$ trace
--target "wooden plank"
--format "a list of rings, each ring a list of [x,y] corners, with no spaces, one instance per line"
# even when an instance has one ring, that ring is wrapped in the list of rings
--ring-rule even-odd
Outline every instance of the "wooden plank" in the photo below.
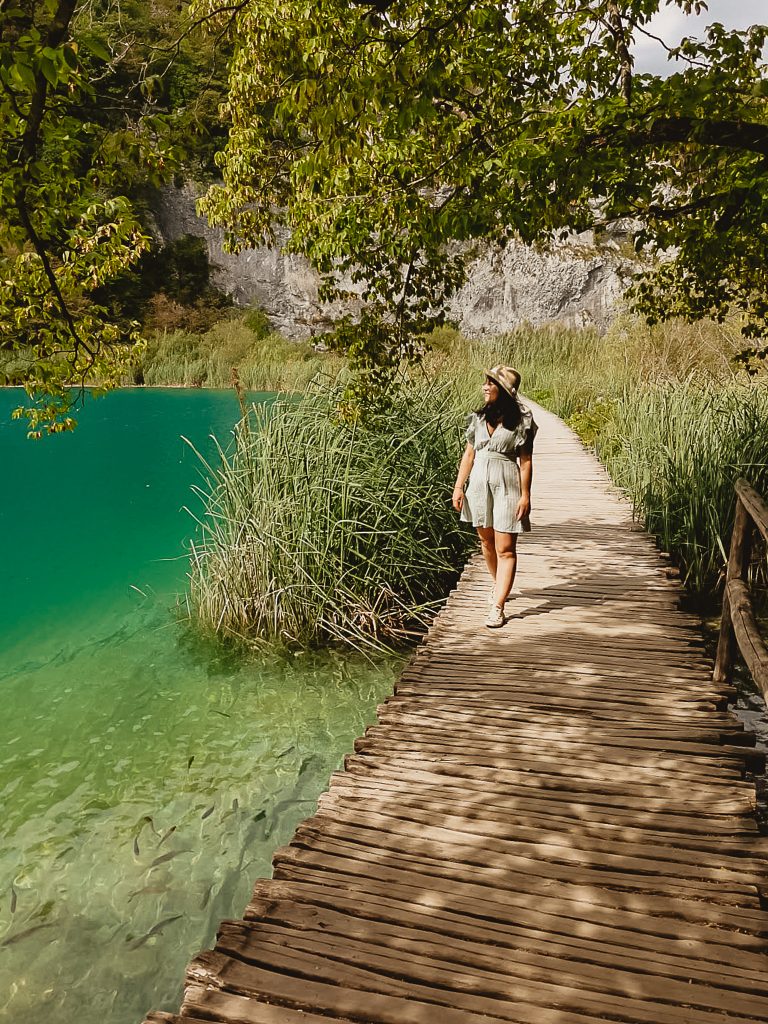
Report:
[[[564,645],[559,649],[553,638],[548,638],[548,649],[553,655],[552,660],[541,665],[531,664],[535,649],[533,644],[519,643],[506,645],[502,640],[494,638],[494,648],[483,651],[483,670],[478,668],[477,650],[468,650],[463,643],[444,641],[433,654],[426,655],[415,664],[420,673],[426,667],[449,670],[454,679],[457,669],[464,674],[481,676],[490,686],[495,680],[489,669],[498,669],[503,673],[514,676],[514,669],[520,669],[522,683],[528,675],[532,679],[544,679],[548,676],[561,678],[567,676],[573,681],[588,680],[595,675],[603,676],[605,684],[617,688],[629,688],[640,693],[647,691],[659,693],[661,680],[679,683],[668,696],[673,697],[683,693],[712,692],[734,694],[734,689],[723,683],[713,683],[707,671],[708,665],[687,661],[678,666],[666,659],[650,660],[642,680],[635,679],[637,659],[645,654],[639,649],[623,658],[602,653],[601,647]],[[402,673],[407,680],[413,669]]]
[[[576,801],[571,798],[567,801],[545,791],[527,792],[523,787],[507,781],[504,769],[451,762],[388,757],[382,766],[370,759],[356,755],[345,759],[345,770],[351,774],[368,775],[382,774],[405,779],[425,776],[432,778],[444,776],[447,784],[456,778],[468,783],[471,779],[491,781],[497,776],[496,792],[504,796],[504,805],[512,813],[526,810],[587,821],[611,822],[635,826],[641,824],[656,831],[669,831],[686,835],[733,836],[756,833],[758,824],[750,817],[722,819],[720,815],[707,816],[666,813],[662,810],[645,810],[641,816],[635,808],[618,807],[614,801],[584,799]]]
[[[264,901],[287,899],[303,906],[331,909],[371,921],[428,931],[444,937],[438,940],[451,945],[457,940],[483,943],[506,950],[530,951],[593,964],[686,979],[698,970],[719,973],[731,986],[757,992],[764,981],[765,938],[722,926],[718,910],[713,927],[702,920],[690,921],[658,915],[646,901],[634,897],[634,910],[600,905],[587,898],[578,900],[503,891],[498,902],[490,891],[466,882],[438,890],[425,889],[423,885],[390,884],[364,877],[354,879],[329,874],[312,878],[281,878],[257,884],[245,918],[259,919]]]
[[[377,717],[381,725],[400,725],[408,727],[414,734],[419,734],[422,728],[442,729],[456,733],[466,732],[477,736],[478,727],[482,728],[484,736],[509,738],[511,727],[516,735],[521,732],[535,731],[538,736],[551,730],[561,737],[584,735],[584,729],[590,729],[594,735],[622,738],[647,737],[658,741],[668,738],[683,738],[693,742],[714,743],[726,742],[749,745],[755,745],[755,734],[745,729],[743,722],[725,722],[721,725],[704,722],[679,724],[667,721],[653,722],[640,718],[627,722],[625,715],[566,715],[550,712],[546,715],[529,710],[525,712],[509,712],[490,711],[482,706],[471,706],[466,709],[454,708],[449,712],[441,708],[431,709],[428,704],[406,703],[404,699],[400,704],[393,702],[379,706]]]
[[[506,1020],[519,1019],[516,1007],[509,1007],[510,977],[514,978],[515,1001],[640,1022],[644,1024],[683,1024],[690,1007],[695,1007],[701,1024],[717,1024],[723,1011],[727,1019],[764,1018],[768,1015],[768,996],[719,991],[690,981],[685,985],[668,980],[634,976],[634,993],[616,986],[586,986],[584,976],[554,975],[550,972],[502,971],[502,966],[475,959],[469,968],[459,962],[447,963],[437,949],[409,948],[405,953],[360,937],[352,944],[346,936],[337,941],[333,935],[292,930],[264,923],[244,925],[235,921],[224,925],[217,941],[217,951],[258,966],[266,966],[287,955],[300,971],[304,953],[314,967],[323,962],[327,976],[345,979],[352,969],[358,982],[374,991],[389,991],[395,978],[396,992],[404,985],[432,987],[431,998],[448,1006],[462,1006]],[[683,1001],[683,1006],[669,1005],[672,1000]]]
[[[698,620],[678,607],[684,591],[594,461],[558,421],[541,412],[543,445],[537,448],[535,533],[520,539],[520,585],[508,606],[509,623],[493,633],[482,626],[490,586],[481,558],[474,557],[378,715],[319,801],[317,812],[298,827],[290,844],[274,853],[274,879],[257,881],[244,921],[222,923],[216,948],[191,964],[182,1015],[151,1015],[145,1024],[291,1024],[335,1021],[351,1024],[467,1024],[504,1020],[517,1024],[749,1024],[768,1019],[768,918],[759,895],[768,875],[768,840],[757,833],[754,786],[743,775],[763,761],[752,734],[726,710],[735,690],[723,679],[713,682]],[[565,480],[570,508],[561,504]]]
[[[373,865],[368,875],[353,879],[319,871],[311,876],[257,883],[245,918],[260,918],[265,901],[283,900],[308,906],[317,906],[391,925],[430,931],[457,938],[462,927],[480,941],[523,948],[515,939],[514,930],[545,932],[570,946],[570,937],[581,949],[584,939],[596,944],[595,949],[623,948],[626,955],[640,957],[633,969],[650,970],[647,955],[675,965],[681,976],[692,970],[694,960],[702,971],[716,971],[732,987],[759,987],[768,943],[766,936],[744,928],[739,914],[716,906],[710,920],[700,907],[683,900],[679,905],[636,894],[608,893],[576,886],[563,886],[556,892],[543,886],[520,889],[512,878],[495,893],[493,883],[482,885],[482,878],[453,878],[450,870],[440,872],[433,863],[419,865],[406,855],[390,858],[399,869],[397,888],[391,889],[391,879],[380,879],[371,853],[363,849],[355,855]],[[420,877],[426,873],[437,881],[429,888]],[[552,949],[546,944],[537,950],[550,956]],[[612,964],[609,956],[595,963]],[[572,950],[561,955],[579,958]]]
[[[370,757],[387,754],[387,746],[392,757],[418,757],[424,760],[440,760],[501,769],[508,763],[511,770],[522,756],[533,767],[538,759],[551,762],[553,757],[567,757],[579,764],[622,766],[625,770],[632,769],[640,773],[665,764],[671,775],[677,770],[670,752],[658,752],[655,762],[653,756],[655,748],[623,748],[614,744],[599,745],[546,741],[541,744],[521,738],[508,750],[491,749],[478,753],[465,743],[425,737],[423,742],[403,740],[394,737],[389,741],[380,736],[374,738],[360,737],[355,745],[356,753]],[[703,771],[710,772],[718,766],[730,766],[740,770],[741,774],[748,771],[758,773],[765,769],[765,754],[763,750],[741,745],[722,744],[718,747],[712,746],[708,752],[686,754],[686,760],[682,762],[682,771],[689,776],[695,764],[700,763]]]
[[[492,870],[501,860],[509,864],[508,875],[513,871],[512,864],[528,860],[581,867],[600,867],[605,869],[604,885],[612,885],[609,869],[632,876],[647,875],[654,878],[672,876],[684,880],[722,883],[722,888],[752,894],[764,876],[763,869],[751,872],[743,864],[730,871],[722,866],[686,865],[681,861],[666,861],[656,858],[654,848],[649,845],[643,849],[645,856],[610,851],[603,852],[548,842],[522,842],[515,838],[499,838],[488,834],[490,830],[483,824],[469,832],[469,823],[462,821],[462,829],[445,824],[437,825],[391,815],[365,815],[358,811],[342,816],[340,810],[335,820],[324,820],[327,816],[320,814],[302,823],[295,835],[296,842],[302,844],[306,835],[318,835],[332,840],[340,837],[359,844],[377,846],[375,832],[386,830],[388,836],[392,836],[392,847],[377,845],[384,852],[389,849],[413,856],[451,861],[462,858],[462,851],[473,851],[467,855],[473,858],[480,839],[484,840],[489,855],[484,862],[479,857],[478,865]],[[435,858],[440,843],[445,844],[443,858]],[[539,868],[532,868],[525,873],[535,876],[539,875]]]
[[[481,755],[453,755],[447,752],[441,755],[439,750],[412,750],[402,743],[400,748],[389,748],[369,742],[365,748],[346,758],[344,764],[346,769],[351,771],[350,765],[366,765],[379,769],[406,771],[424,771],[466,778],[481,778],[497,774],[501,785],[520,784],[515,776],[521,765],[526,766],[531,774],[541,766],[550,765],[554,757],[563,752],[547,748],[540,752],[534,748],[512,751],[505,757],[492,758]],[[678,763],[675,759],[617,752],[601,758],[597,751],[567,751],[564,756],[571,758],[574,764],[596,769],[600,765],[612,766],[614,773],[629,774],[630,770],[642,778],[645,771],[650,778],[661,767],[676,775],[682,783],[695,773],[695,761],[689,758],[684,761],[680,770],[676,771]],[[701,772],[709,775],[720,767],[732,768],[738,762],[711,758],[701,762]]]
[[[277,878],[285,865],[301,869],[327,870],[355,875],[372,871],[370,864],[374,862],[381,871],[395,877],[399,869],[386,867],[386,857],[403,852],[415,861],[429,862],[424,871],[433,881],[439,877],[463,877],[469,873],[479,879],[484,876],[488,884],[501,888],[505,884],[529,885],[531,889],[554,884],[564,886],[593,887],[612,893],[637,893],[663,899],[671,896],[690,901],[705,901],[718,906],[759,909],[760,902],[756,888],[747,884],[724,882],[718,884],[695,879],[680,879],[671,873],[642,875],[620,870],[596,869],[551,861],[544,863],[531,856],[507,854],[497,850],[484,857],[480,844],[462,844],[446,842],[441,856],[438,846],[426,840],[416,842],[394,832],[381,839],[378,849],[379,861],[374,858],[361,867],[365,845],[362,841],[345,851],[343,842],[334,848],[330,835],[312,832],[308,826],[300,826],[293,845],[276,850],[273,861]],[[354,842],[354,829],[339,830],[350,843]]]
[[[488,709],[496,706],[503,708],[514,707],[524,701],[531,710],[541,712],[548,708],[559,714],[574,712],[586,715],[601,711],[633,717],[640,716],[648,720],[699,720],[703,717],[725,713],[728,708],[718,706],[721,702],[719,696],[695,701],[660,702],[653,696],[624,694],[606,695],[600,701],[600,679],[588,687],[571,688],[561,686],[559,694],[551,694],[513,684],[503,689],[497,686],[492,689],[485,689],[481,680],[459,684],[453,688],[444,673],[432,675],[427,671],[420,677],[407,684],[398,680],[393,692],[394,700],[423,701],[439,697],[439,706],[449,708],[468,703]],[[558,677],[553,680],[562,685],[563,679]]]
[[[752,809],[755,801],[754,786],[742,780],[743,772],[737,764],[732,771],[726,771],[722,765],[713,766],[708,762],[702,763],[699,771],[684,762],[681,766],[665,767],[647,759],[635,759],[632,765],[633,781],[624,792],[647,795],[659,795],[659,791],[678,793],[681,785],[688,781],[700,797],[728,795],[731,799],[739,796],[747,808]],[[511,744],[506,759],[508,771],[516,772],[529,780],[535,771],[542,779],[542,785],[548,784],[547,776],[609,782],[616,791],[619,772],[616,763],[599,757],[576,759],[557,758],[557,754],[545,748],[542,752],[523,751]]]
[[[407,848],[379,848],[377,857],[361,835],[355,843],[354,831],[342,837],[317,833],[303,825],[289,846],[275,853],[275,877],[298,879],[309,876],[318,881],[325,879],[326,873],[387,880],[392,883],[417,884],[442,892],[456,890],[456,884],[461,886],[468,873],[463,860],[450,856],[453,850],[439,860],[428,852],[420,855]],[[658,885],[638,886],[633,876],[627,873],[624,884],[608,881],[602,886],[595,886],[583,871],[560,872],[558,891],[562,898],[580,902],[584,892],[592,888],[591,899],[593,903],[610,908],[626,907],[626,896],[637,897],[646,912],[651,908],[659,915],[669,913],[669,897],[673,896],[678,900],[702,898],[702,891],[682,885],[676,890]],[[519,862],[508,867],[492,864],[481,865],[471,873],[473,883],[485,892],[486,898],[492,898],[491,890],[529,896],[533,893],[546,896],[555,883],[545,871],[531,871],[528,865]],[[757,901],[739,897],[731,901],[725,898],[710,900],[711,905],[723,907],[726,917],[717,919],[733,921],[731,907],[739,907],[739,919],[747,926],[747,907],[761,928],[763,921]],[[681,918],[697,921],[701,919],[700,907],[693,907],[687,915],[679,908],[676,912]]]
[[[764,539],[768,542],[768,504],[749,482],[744,478],[739,478],[736,482],[735,487],[736,493],[747,510],[753,522],[757,527]]]
[[[429,663],[405,674],[398,684],[397,693],[407,693],[410,688],[420,688],[436,696],[454,694],[459,697],[468,690],[486,700],[498,699],[515,700],[526,694],[563,700],[578,699],[599,705],[601,696],[604,704],[636,707],[645,714],[680,710],[690,712],[707,705],[713,705],[719,710],[724,710],[726,701],[736,695],[714,690],[709,683],[701,682],[686,688],[678,677],[661,676],[646,688],[632,686],[630,678],[623,672],[615,674],[581,664],[569,671],[552,669],[532,670],[521,663],[515,676],[515,664],[488,665],[488,674],[477,673],[475,666],[465,672],[458,657],[443,666]]]
[[[554,951],[551,942],[534,949],[517,948],[515,958],[495,955],[493,943],[468,937],[452,936],[449,941],[432,930],[418,926],[418,914],[412,914],[408,922],[376,920],[337,908],[328,909],[321,905],[305,904],[296,899],[266,899],[255,897],[249,906],[249,922],[273,922],[295,930],[320,932],[356,942],[367,941],[389,948],[427,953],[434,959],[466,965],[484,964],[495,971],[541,977],[545,974],[563,976],[575,971],[587,986],[602,991],[629,994],[634,988],[635,974],[649,974],[652,979],[653,960],[645,962],[645,971],[638,967],[644,961],[628,958],[605,964],[579,959],[575,948],[570,957]],[[743,991],[750,995],[768,995],[768,980],[758,972],[750,972],[743,960],[721,966],[694,958],[696,954],[714,952],[713,947],[692,944],[684,967],[678,963],[677,972],[686,975],[684,985],[694,981],[725,992],[728,999],[733,991]],[[674,983],[674,969],[670,968],[669,976],[665,975],[662,984]],[[656,952],[669,954],[670,949],[658,940]],[[648,942],[653,952],[653,938]]]
[[[736,789],[727,794],[721,789],[708,788],[705,779],[695,797],[686,798],[680,791],[680,785],[654,786],[659,777],[652,758],[637,756],[617,759],[610,747],[604,759],[592,748],[569,751],[562,757],[570,758],[575,770],[573,774],[548,771],[559,753],[563,753],[563,744],[540,752],[518,743],[509,751],[473,753],[462,740],[441,737],[431,740],[427,737],[421,742],[403,740],[396,732],[381,736],[362,737],[355,742],[356,752],[367,757],[381,752],[384,764],[395,760],[412,759],[428,770],[428,762],[485,768],[498,771],[500,780],[528,788],[553,789],[618,796],[623,807],[698,811],[710,815],[739,815],[753,813],[755,808],[754,791]],[[637,774],[635,783],[623,785],[615,780],[618,766],[630,766]],[[677,781],[678,777],[670,766],[669,773]],[[685,772],[685,778],[690,777],[694,772]]]
[[[564,856],[571,858],[593,852],[606,864],[615,856],[628,861],[640,858],[645,866],[656,861],[678,865],[678,870],[694,876],[701,870],[713,879],[733,877],[757,886],[765,880],[765,861],[757,858],[729,857],[728,852],[720,849],[703,853],[688,849],[681,850],[648,842],[627,843],[614,838],[607,850],[604,839],[591,838],[576,830],[564,834],[553,827],[529,828],[498,814],[488,813],[484,810],[473,816],[463,804],[460,808],[446,802],[426,806],[406,801],[387,801],[355,800],[328,793],[321,797],[315,818],[327,816],[335,823],[348,822],[382,830],[393,829],[392,817],[428,827],[440,827],[470,834],[509,840],[529,845],[535,853],[552,847],[564,850]]]
[[[319,958],[294,955],[272,950],[271,961],[275,968],[270,970],[216,953],[201,954],[189,967],[188,979],[200,986],[197,1004],[190,1005],[190,1010],[197,1008],[205,1010],[207,990],[214,987],[235,995],[277,998],[298,1009],[345,1014],[369,1024],[424,1024],[439,1013],[439,1019],[446,1024],[488,1024],[489,1000],[475,1003],[476,1010],[466,1005],[471,1000],[455,997],[455,1006],[444,1005],[445,991],[427,986],[407,986],[393,978],[388,979],[350,967],[337,969]],[[521,1024],[599,1024],[596,1016],[585,1017],[514,1002],[515,1016],[506,1018]]]
[[[363,802],[370,809],[385,805],[406,816],[411,809],[433,811],[441,815],[453,812],[459,805],[464,818],[504,822],[515,834],[542,831],[549,835],[561,837],[566,845],[583,837],[592,838],[599,845],[652,844],[660,856],[691,858],[695,861],[698,854],[721,864],[731,857],[763,871],[768,860],[768,837],[757,837],[751,832],[746,840],[730,836],[693,835],[681,833],[656,831],[638,822],[630,827],[592,820],[578,820],[551,813],[517,812],[513,814],[491,794],[456,790],[434,785],[420,786],[416,791],[395,779],[379,783],[363,777],[351,777],[343,773],[334,773],[330,790],[319,798],[319,807],[332,806],[337,800],[342,803]]]
[[[710,726],[717,729],[739,729],[742,724],[730,713],[692,708],[684,711],[680,709],[666,709],[662,711],[646,711],[628,720],[625,709],[615,709],[608,703],[593,702],[587,708],[569,707],[562,711],[529,703],[525,695],[520,693],[512,701],[486,700],[480,704],[463,698],[460,694],[446,695],[437,703],[429,695],[414,697],[392,694],[380,707],[384,709],[396,709],[454,720],[463,715],[476,716],[483,719],[491,718],[501,725],[505,721],[531,720],[548,722],[593,723],[598,730],[619,721],[631,729],[636,722],[638,728],[666,725],[676,730],[689,727],[693,730]]]
[[[205,1006],[206,1018],[158,1012],[151,1013],[145,1020],[144,1024],[208,1024],[212,1021],[226,1021],[233,1020],[247,1024],[328,1024],[331,1020],[339,1024],[355,1024],[347,1018],[322,1016],[304,1011],[245,998],[218,993],[212,994],[208,993]]]
[[[740,744],[734,745],[725,742],[683,740],[678,737],[664,737],[661,743],[657,737],[618,735],[603,732],[586,734],[584,730],[549,729],[544,726],[532,729],[518,726],[511,737],[508,731],[494,735],[492,730],[484,730],[482,748],[489,757],[511,748],[542,747],[548,750],[569,747],[585,751],[598,750],[611,757],[615,749],[627,752],[632,751],[678,753],[707,758],[714,756],[721,759],[725,756],[739,761],[763,755]],[[434,729],[424,725],[415,733],[413,729],[399,728],[394,722],[366,728],[365,737],[373,742],[381,738],[387,743],[402,741],[407,745],[428,744],[434,741],[445,745],[478,746],[476,730],[474,743],[468,743],[467,737],[472,735],[472,730],[461,731],[457,729]]]

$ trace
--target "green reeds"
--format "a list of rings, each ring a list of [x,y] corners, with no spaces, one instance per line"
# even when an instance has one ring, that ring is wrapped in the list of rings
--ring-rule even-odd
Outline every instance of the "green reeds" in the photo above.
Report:
[[[306,394],[257,408],[237,428],[235,445],[208,474],[201,544],[193,549],[190,576],[191,614],[207,630],[260,643],[275,641],[305,645],[318,641],[339,641],[361,648],[390,648],[423,631],[454,580],[475,540],[450,506],[450,493],[462,441],[447,385],[403,385],[385,419],[367,425],[340,423],[333,415],[341,393],[338,384],[330,383],[307,390]]]
[[[340,358],[331,354],[314,352],[308,342],[290,342],[275,332],[265,335],[255,332],[248,325],[248,317],[229,316],[201,335],[180,330],[157,332],[149,341],[139,369],[140,378],[146,386],[175,385],[179,386],[224,388],[230,386],[232,369],[236,368],[243,386],[251,391],[303,390],[318,372],[331,372],[342,364]]]
[[[422,366],[412,371],[386,417],[368,427],[339,423],[333,416],[342,388],[333,382],[257,410],[237,428],[235,445],[208,474],[201,544],[194,548],[190,575],[192,616],[207,630],[261,644],[279,641],[304,645],[331,640],[362,647],[389,648],[424,630],[476,542],[471,529],[460,525],[448,501],[462,444],[459,414],[479,404],[483,368],[502,361],[522,370],[525,393],[567,419],[585,442],[594,446],[617,484],[629,494],[637,517],[678,560],[691,593],[709,599],[718,589],[732,526],[735,478],[743,474],[763,493],[768,493],[768,382],[737,375],[730,360],[740,343],[737,331],[714,325],[668,325],[652,330],[626,319],[601,338],[595,331],[523,327],[503,338],[471,342],[444,328]],[[240,360],[242,383],[254,388]]]
[[[522,372],[524,393],[565,419],[586,444],[594,447],[614,480],[632,499],[636,517],[658,538],[660,546],[675,556],[689,591],[706,602],[717,592],[726,559],[735,508],[734,480],[743,475],[763,494],[768,494],[768,379],[764,374],[752,380],[735,369],[733,357],[744,344],[737,325],[668,323],[652,328],[626,315],[616,321],[606,335],[556,326],[536,328],[524,325],[506,336],[486,341],[468,342],[446,328],[437,334],[428,362],[439,375],[455,377],[463,405],[472,405],[483,369],[495,363],[512,364]],[[765,579],[765,561],[756,574]]]
[[[734,480],[745,476],[761,494],[768,494],[768,380],[734,377],[715,380],[691,376],[684,380],[663,382],[627,390],[611,405],[611,414],[596,433],[595,446],[615,482],[631,496],[637,517],[658,537],[662,547],[676,555],[689,590],[702,598],[717,589],[726,560],[735,509]]]

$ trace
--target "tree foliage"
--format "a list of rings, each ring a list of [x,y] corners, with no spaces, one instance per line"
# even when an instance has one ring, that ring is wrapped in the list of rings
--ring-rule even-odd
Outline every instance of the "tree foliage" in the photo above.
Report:
[[[225,183],[211,188],[200,207],[213,223],[224,225],[231,250],[269,240],[277,222],[292,228],[291,248],[306,255],[325,276],[325,295],[339,291],[344,274],[363,285],[367,306],[359,326],[342,325],[339,337],[357,367],[377,381],[403,357],[413,355],[424,327],[439,320],[446,295],[461,282],[472,240],[486,239],[500,245],[514,235],[529,243],[547,243],[565,230],[603,229],[616,220],[634,226],[635,245],[650,266],[632,291],[636,307],[651,320],[744,314],[746,336],[761,339],[768,328],[768,84],[762,55],[768,29],[762,25],[740,33],[712,23],[703,42],[687,39],[671,53],[677,70],[667,78],[635,74],[630,48],[663,0],[520,0],[506,5],[490,0],[382,0],[354,3],[338,0],[248,0],[236,11],[228,109],[231,138],[218,160]],[[232,14],[218,0],[194,0],[197,11],[213,20]],[[705,4],[671,0],[690,13]]]
[[[119,381],[140,338],[138,322],[112,299],[110,289],[134,271],[151,244],[142,216],[142,196],[148,186],[160,184],[189,160],[191,139],[205,155],[221,88],[209,43],[199,52],[187,43],[183,19],[170,1],[116,3],[110,0],[0,0],[0,347],[22,358],[31,403],[17,412],[28,416],[31,433],[67,429],[73,425],[69,412],[77,392],[71,389],[97,376],[106,387]]]
[[[488,0],[231,0],[141,0],[0,0],[0,347],[26,354],[28,389],[39,401],[28,413],[32,430],[68,427],[69,386],[95,374],[114,383],[139,332],[128,304],[114,299],[150,245],[142,210],[144,190],[193,165],[197,175],[208,173],[227,126],[230,138],[216,160],[224,179],[200,203],[211,222],[223,225],[232,250],[272,239],[277,225],[290,226],[292,250],[305,254],[324,275],[324,296],[340,292],[349,276],[367,299],[360,321],[341,323],[336,338],[374,395],[403,358],[418,357],[422,333],[441,319],[446,296],[461,283],[473,241],[547,243],[564,230],[598,230],[618,220],[632,226],[639,254],[653,266],[634,284],[634,303],[651,320],[742,314],[752,351],[763,355],[768,321],[768,83],[763,56],[767,27],[732,33],[713,23],[703,41],[685,40],[672,52],[675,72],[668,77],[634,74],[630,47],[665,0],[520,0],[504,5]],[[220,122],[221,64],[230,58],[229,98]],[[688,11],[705,6],[690,0],[667,0]]]

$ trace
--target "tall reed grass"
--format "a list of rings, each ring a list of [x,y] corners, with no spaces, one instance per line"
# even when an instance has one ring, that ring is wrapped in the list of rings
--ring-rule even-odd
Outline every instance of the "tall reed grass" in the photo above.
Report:
[[[581,412],[593,411],[600,402],[665,380],[686,380],[693,374],[703,379],[729,379],[734,376],[733,357],[743,346],[743,339],[734,325],[667,323],[651,328],[627,314],[617,319],[603,336],[592,328],[572,329],[557,325],[537,327],[525,324],[510,333],[493,338],[466,340],[458,331],[443,327],[427,339],[432,348],[424,364],[428,374],[456,380],[463,404],[477,401],[478,376],[489,366],[500,363],[514,365],[522,374],[524,393],[566,420]]]
[[[751,380],[734,372],[732,358],[742,343],[737,331],[714,325],[667,325],[652,330],[625,318],[602,337],[593,331],[523,327],[502,338],[469,341],[447,327],[434,334],[424,365],[411,371],[388,414],[365,426],[338,422],[333,414],[343,387],[331,379],[256,411],[236,429],[236,445],[208,470],[201,544],[194,549],[190,574],[190,606],[193,618],[206,630],[260,644],[276,642],[305,645],[331,640],[369,649],[391,647],[423,631],[476,543],[472,531],[460,525],[447,500],[462,445],[459,414],[477,405],[483,371],[495,363],[510,363],[522,371],[524,393],[563,417],[601,457],[615,482],[627,492],[641,521],[678,560],[688,589],[700,599],[712,600],[721,578],[733,519],[735,478],[743,475],[768,494],[768,380]],[[275,388],[249,379],[240,360],[240,377],[248,387]],[[234,361],[228,357],[217,364],[222,384]]]
[[[734,479],[746,476],[761,493],[768,494],[768,376],[748,377],[734,368],[733,356],[744,344],[736,325],[670,323],[653,328],[624,316],[602,337],[592,330],[522,327],[508,335],[488,341],[465,343],[457,332],[441,331],[428,361],[438,375],[476,383],[484,369],[495,363],[510,363],[522,372],[524,393],[562,417],[601,458],[615,482],[628,493],[638,519],[678,561],[688,590],[705,604],[711,602],[721,582],[735,509]],[[756,567],[757,577],[765,579],[765,564]]]
[[[244,388],[254,391],[302,391],[319,372],[328,373],[340,369],[341,359],[333,354],[315,352],[307,342],[290,342],[276,332],[263,333],[250,327],[248,316],[234,315],[220,321],[205,333],[197,334],[179,330],[158,332],[149,340],[145,354],[137,372],[139,381],[148,386],[229,387],[235,367]]]
[[[742,377],[703,380],[693,375],[684,380],[660,382],[636,390],[625,390],[595,434],[595,447],[615,482],[630,495],[637,515],[665,549],[674,553],[683,571],[683,578],[690,591],[702,598],[718,589],[726,561],[735,510],[734,482],[740,476],[746,477],[762,494],[768,494],[768,379],[750,380]],[[759,579],[765,580],[765,564],[755,568]]]
[[[341,641],[360,648],[390,648],[422,631],[455,579],[473,543],[471,532],[461,525],[448,500],[461,444],[450,384],[407,385],[397,393],[387,417],[364,425],[339,422],[333,415],[342,390],[336,382],[325,381],[296,398],[257,408],[237,429],[235,445],[209,473],[200,547],[194,547],[190,575],[190,605],[193,617],[208,631],[258,642],[278,641],[305,645],[318,641]]]

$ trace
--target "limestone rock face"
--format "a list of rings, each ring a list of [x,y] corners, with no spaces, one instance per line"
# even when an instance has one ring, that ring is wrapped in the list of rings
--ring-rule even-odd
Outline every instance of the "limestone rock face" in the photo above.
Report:
[[[553,322],[574,326],[593,324],[602,330],[611,320],[632,265],[620,256],[615,238],[596,248],[592,237],[584,233],[541,253],[520,243],[510,243],[504,250],[485,248],[470,265],[467,282],[449,302],[449,315],[468,336],[502,333],[524,322],[536,325]],[[158,233],[165,243],[189,234],[205,239],[216,286],[230,295],[237,306],[259,305],[279,332],[292,339],[305,339],[327,331],[337,317],[360,308],[359,300],[322,304],[318,300],[318,276],[301,256],[283,254],[278,247],[246,250],[233,256],[222,250],[223,232],[195,214],[195,201],[201,190],[190,182],[180,187],[168,186],[160,190],[153,207]],[[359,293],[360,287],[345,283],[349,291]]]
[[[590,237],[578,236],[547,251],[538,251],[521,243],[511,243],[503,250],[487,250],[472,262],[467,281],[450,302],[450,313],[467,336],[502,333],[523,322],[535,325],[554,322],[572,326],[592,324],[603,330],[610,321],[623,290],[628,268],[617,253],[615,241],[598,251]]]
[[[247,306],[257,305],[263,309],[276,329],[289,339],[302,340],[329,330],[334,320],[345,312],[354,311],[355,303],[321,304],[318,300],[318,277],[306,260],[300,256],[284,254],[280,249],[288,237],[286,232],[280,237],[278,246],[244,250],[237,254],[225,253],[222,247],[224,232],[196,215],[195,201],[203,191],[190,182],[180,187],[170,186],[162,188],[157,195],[153,210],[158,233],[163,242],[170,242],[188,234],[203,238],[207,245],[213,283],[232,298],[236,305]],[[349,290],[358,290],[350,282]]]

